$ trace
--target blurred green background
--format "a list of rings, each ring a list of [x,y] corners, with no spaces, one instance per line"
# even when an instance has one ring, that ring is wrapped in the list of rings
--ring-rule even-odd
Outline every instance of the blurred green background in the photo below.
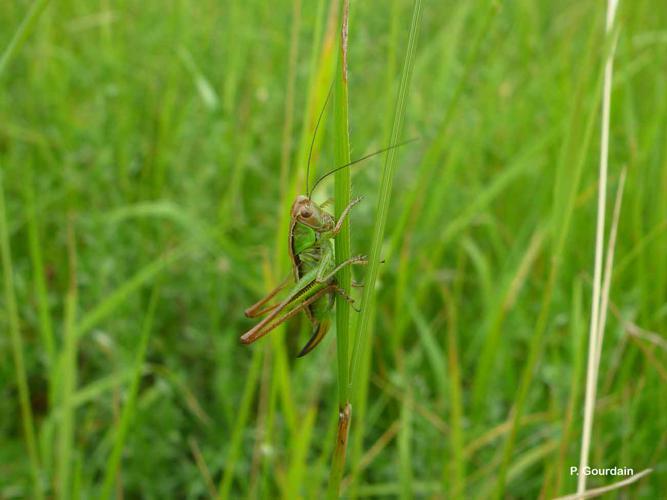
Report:
[[[304,317],[247,348],[237,338],[254,324],[242,313],[288,273],[286,225],[292,198],[304,190],[305,160],[315,121],[333,77],[338,33],[337,1],[53,0],[0,77],[0,161],[4,206],[0,370],[0,499],[34,496],[37,483],[47,498],[208,498],[319,498],[326,487],[337,419],[335,331],[309,357],[294,359],[307,337]],[[508,476],[502,495],[511,498],[548,498],[576,490],[568,469],[579,461],[595,226],[605,5],[604,1],[426,1],[404,133],[422,140],[401,150],[391,205],[372,336],[356,387],[343,495],[349,497],[490,498],[503,470]],[[628,169],[616,248],[609,317],[602,357],[590,462],[595,467],[655,468],[651,475],[625,490],[623,498],[657,498],[667,490],[667,370],[664,333],[667,328],[667,4],[650,0],[621,1],[612,99],[609,198],[611,207],[623,165]],[[387,144],[412,12],[412,0],[351,1],[349,44],[351,146],[353,159]],[[352,254],[368,253],[382,165],[380,157],[353,172],[353,195],[365,198],[352,212]],[[8,46],[32,2],[0,2],[0,51]],[[331,121],[326,118],[313,159],[319,173],[334,166]],[[528,384],[518,433],[508,442],[511,410],[520,397],[521,384]],[[619,478],[590,478],[589,486],[603,486]],[[30,395],[20,408],[21,379]],[[334,189],[328,181],[319,201]]]

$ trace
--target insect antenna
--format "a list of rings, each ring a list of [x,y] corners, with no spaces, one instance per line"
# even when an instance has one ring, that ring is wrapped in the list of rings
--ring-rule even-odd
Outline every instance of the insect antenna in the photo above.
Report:
[[[419,138],[412,138],[412,139],[386,147],[357,159],[346,164],[335,168],[324,174],[315,182],[313,186],[310,190],[310,194],[312,194],[319,183],[327,177],[336,172],[341,170],[352,166],[370,158],[393,149],[403,146],[416,141]]]
[[[331,84],[324,103],[317,120],[312,139],[309,151],[308,157],[306,177],[306,194],[309,199],[310,197],[308,189],[309,183],[309,173],[312,154],[317,133],[319,126],[325,110],[329,101],[332,92],[333,86],[333,81]]]

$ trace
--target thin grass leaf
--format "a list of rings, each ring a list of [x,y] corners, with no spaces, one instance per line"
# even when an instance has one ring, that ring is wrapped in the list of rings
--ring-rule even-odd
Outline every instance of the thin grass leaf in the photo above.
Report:
[[[565,413],[565,419],[561,433],[561,441],[555,469],[556,477],[552,492],[548,487],[545,491],[546,496],[550,498],[560,493],[563,477],[567,469],[567,453],[572,435],[572,429],[581,391],[585,349],[584,343],[585,337],[585,326],[583,298],[583,287],[582,280],[578,279],[573,283],[572,300],[572,309],[571,313],[572,323],[570,328],[572,335],[572,350],[574,354],[573,365],[569,395]]]
[[[433,373],[433,379],[440,395],[444,399],[447,392],[447,369],[444,354],[434,334],[433,330],[413,299],[409,299],[407,304],[411,317],[415,324],[422,348],[426,355],[428,362]]]
[[[592,135],[596,109],[591,107],[584,121],[580,120],[584,107],[584,90],[588,81],[596,46],[597,23],[593,23],[589,33],[589,38],[582,71],[575,94],[570,120],[571,126],[560,155],[557,175],[554,190],[555,194],[549,230],[552,244],[552,265],[549,271],[542,297],[534,332],[531,337],[510,416],[512,423],[501,452],[502,456],[493,499],[500,499],[504,494],[506,486],[507,472],[511,464],[516,438],[521,423],[521,419],[537,363],[541,355],[544,336],[547,330],[555,286],[561,270],[563,253],[569,233],[582,172]],[[583,123],[583,136],[579,128]],[[596,93],[599,86],[595,85]]]
[[[48,297],[44,268],[44,263],[39,235],[37,215],[35,207],[35,196],[33,182],[32,168],[28,167],[28,178],[24,184],[24,193],[27,209],[27,218],[28,242],[35,285],[35,293],[37,297],[40,329],[40,333],[47,356],[48,366],[52,367],[55,362],[55,354],[56,350]]]
[[[246,375],[246,380],[241,400],[238,406],[238,411],[236,424],[232,430],[229,439],[229,446],[227,450],[224,470],[221,482],[218,491],[220,500],[225,500],[230,498],[231,488],[236,471],[236,466],[241,448],[243,436],[248,423],[251,408],[261,369],[262,350],[256,348],[253,352],[250,368]]]
[[[74,405],[74,395],[76,390],[78,371],[77,353],[78,349],[78,337],[76,323],[77,319],[78,303],[77,260],[73,219],[71,215],[68,222],[67,240],[69,272],[69,281],[68,288],[65,298],[65,306],[63,332],[63,345],[60,353],[57,386],[59,390],[58,406],[61,417],[59,421],[58,430],[56,481],[57,495],[59,499],[70,500],[75,490],[72,481],[76,476],[73,466],[77,456],[72,454],[75,449],[74,435],[76,418],[76,411]]]
[[[24,358],[24,351],[23,342],[20,331],[18,310],[14,284],[14,269],[12,261],[10,243],[7,228],[7,217],[4,193],[3,172],[0,171],[0,249],[2,261],[2,270],[4,278],[4,294],[6,313],[9,324],[8,328],[10,337],[16,382],[18,389],[23,432],[30,464],[33,483],[33,493],[38,499],[43,497],[41,485],[39,456],[36,444],[33,415],[30,400],[30,393],[27,381],[27,376]]]
[[[294,498],[301,498],[303,491],[302,486],[304,483],[308,451],[310,447],[316,413],[314,409],[310,408],[300,423],[300,430],[296,442],[293,442],[291,448],[291,457],[287,472],[286,488],[284,492],[283,498],[289,499]]]
[[[606,311],[600,310],[603,306],[602,291],[602,268],[605,251],[604,242],[607,180],[608,175],[611,92],[616,37],[614,38],[611,50],[605,61],[602,106],[599,176],[594,268],[591,317],[589,339],[589,353],[586,380],[586,389],[579,470],[584,471],[588,465],[589,453],[593,421],[602,337],[602,330],[604,329],[603,314],[606,319]],[[608,0],[607,6],[606,29],[607,36],[611,36],[613,31],[618,0]],[[586,489],[587,474],[580,474],[578,478],[577,494],[582,494]],[[620,210],[620,201],[617,205]],[[611,268],[608,275],[611,277]]]
[[[414,498],[414,489],[413,485],[414,481],[412,466],[413,462],[413,451],[412,442],[414,430],[413,417],[413,393],[408,381],[406,366],[401,366],[401,377],[406,386],[405,389],[405,400],[401,406],[400,413],[400,425],[397,440],[399,463],[399,471],[400,493],[399,498],[406,500]]]
[[[354,345],[352,353],[350,383],[353,384],[358,373],[361,355],[361,348],[365,343],[365,337],[368,333],[371,319],[370,314],[372,309],[370,305],[375,293],[375,284],[379,274],[382,248],[387,220],[394,174],[396,166],[398,153],[396,149],[392,149],[387,152],[381,180],[380,191],[368,265],[362,299],[360,316],[356,332]],[[388,144],[395,144],[400,142],[407,103],[407,98],[409,90],[421,24],[422,12],[422,0],[415,0],[405,60],[398,92],[391,138]]]
[[[447,448],[451,456],[444,456],[443,487],[445,491],[451,481],[450,498],[464,498],[466,487],[466,471],[465,448],[464,419],[463,387],[461,374],[462,368],[460,362],[458,334],[458,320],[456,306],[461,303],[461,286],[457,286],[455,295],[446,290],[443,291],[443,300],[445,301],[448,319],[447,330],[448,389],[450,407],[450,427],[451,435],[450,444]]]
[[[5,294],[10,325],[9,326],[16,377],[18,385],[23,427],[33,480],[33,493],[37,499],[43,497],[41,484],[39,458],[36,444],[33,419],[29,402],[30,398],[23,356],[23,347],[19,329],[19,322],[13,280],[13,270],[4,198],[3,172],[0,172],[0,245],[2,252],[2,263],[5,286]],[[48,4],[48,0],[36,0],[31,7],[0,57],[0,82],[7,68],[14,57],[19,52],[34,29],[39,18]],[[45,334],[45,341],[49,343],[49,336]]]
[[[34,29],[38,20],[49,2],[49,0],[35,0],[32,4],[30,9],[2,54],[0,57],[0,79],[1,79],[9,64],[15,55],[19,52]]]
[[[81,316],[77,329],[77,335],[81,337],[110,315],[134,293],[140,288],[155,278],[170,265],[185,255],[185,250],[181,248],[160,257],[147,265],[139,271],[131,278],[121,285],[99,304],[87,313]]]
[[[114,482],[117,476],[122,452],[129,429],[130,423],[136,411],[136,401],[148,344],[152,330],[156,307],[158,300],[158,287],[156,286],[152,293],[141,331],[126,402],[121,414],[114,438],[113,448],[107,462],[100,497],[104,499],[110,498]],[[116,384],[121,383],[122,379],[116,379]]]

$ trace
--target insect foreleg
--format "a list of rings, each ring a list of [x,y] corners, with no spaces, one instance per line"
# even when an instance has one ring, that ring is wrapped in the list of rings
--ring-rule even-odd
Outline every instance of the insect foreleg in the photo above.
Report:
[[[345,219],[349,214],[352,208],[361,201],[362,197],[357,197],[348,204],[341,214],[332,232],[333,236],[337,235],[340,231],[343,223]]]

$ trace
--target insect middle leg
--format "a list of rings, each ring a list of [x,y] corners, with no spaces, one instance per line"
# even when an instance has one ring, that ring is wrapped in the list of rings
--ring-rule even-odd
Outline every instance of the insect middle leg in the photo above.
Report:
[[[335,276],[338,271],[345,267],[349,265],[364,265],[368,263],[366,256],[360,256],[356,256],[346,260],[335,267],[329,272],[325,275],[326,269],[324,266],[321,267],[316,278],[316,281],[322,283],[328,281]]]

